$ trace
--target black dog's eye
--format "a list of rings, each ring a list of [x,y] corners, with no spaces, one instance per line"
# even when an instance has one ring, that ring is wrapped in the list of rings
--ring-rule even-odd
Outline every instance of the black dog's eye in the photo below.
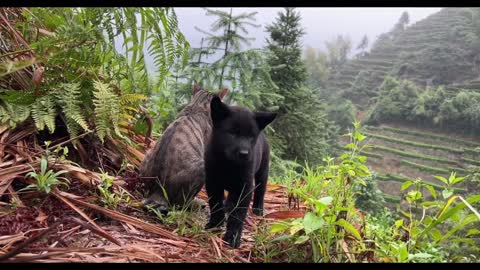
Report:
[[[240,131],[240,129],[235,127],[236,128],[232,128],[229,133],[230,133],[234,135],[239,135]]]

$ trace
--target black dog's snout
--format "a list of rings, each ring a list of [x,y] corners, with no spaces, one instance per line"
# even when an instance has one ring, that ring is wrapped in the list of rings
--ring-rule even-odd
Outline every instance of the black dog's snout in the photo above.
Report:
[[[248,157],[249,153],[249,151],[245,149],[242,149],[238,151],[237,154],[240,158],[244,158]]]

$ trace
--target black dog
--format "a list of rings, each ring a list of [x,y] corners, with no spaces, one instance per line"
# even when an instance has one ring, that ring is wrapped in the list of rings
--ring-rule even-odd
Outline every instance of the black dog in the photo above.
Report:
[[[260,112],[252,112],[246,108],[226,105],[217,96],[211,100],[211,114],[213,126],[212,134],[205,153],[206,187],[210,212],[210,218],[206,229],[222,226],[225,216],[225,210],[228,214],[226,233],[223,239],[233,248],[238,248],[240,244],[243,225],[252,196],[254,190],[253,213],[257,215],[263,215],[263,203],[267,182],[269,166],[269,144],[261,131],[276,118],[276,113]],[[228,190],[228,197],[225,203],[225,209],[223,201],[224,195],[224,190]],[[255,187],[252,185],[255,177]]]

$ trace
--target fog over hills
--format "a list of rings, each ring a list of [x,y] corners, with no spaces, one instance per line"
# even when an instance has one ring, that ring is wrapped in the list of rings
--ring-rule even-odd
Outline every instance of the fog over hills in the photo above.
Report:
[[[303,38],[303,45],[321,49],[325,48],[324,42],[334,38],[337,34],[347,35],[351,38],[354,48],[359,44],[363,36],[367,35],[371,44],[380,34],[389,31],[398,20],[403,12],[406,11],[410,14],[410,24],[418,21],[440,10],[440,8],[298,8],[297,10],[301,13],[302,19],[301,23],[304,28],[306,33]],[[206,10],[202,8],[174,8],[178,17],[180,28],[189,41],[192,47],[200,46],[201,38],[205,35],[195,30],[195,26],[204,30],[209,30],[210,25],[214,20],[215,16],[206,16]],[[250,36],[255,38],[251,46],[254,47],[262,47],[266,44],[264,39],[268,36],[265,30],[265,26],[273,22],[281,8],[233,8],[233,15],[237,15],[243,12],[258,12],[256,23],[262,26],[258,28],[250,28]],[[219,8],[217,9],[229,12],[231,8]]]
[[[301,23],[305,32],[302,42],[303,47],[308,46],[324,50],[326,41],[330,41],[339,34],[350,37],[352,44],[351,56],[357,53],[355,49],[360,42],[364,35],[367,35],[370,47],[374,40],[381,34],[391,30],[404,11],[408,11],[411,24],[423,19],[441,10],[441,8],[298,8],[297,10],[301,13],[302,19]],[[210,33],[210,25],[216,18],[213,16],[207,16],[205,8],[185,8],[174,8],[178,18],[179,28],[185,36],[192,47],[199,47],[201,42],[201,38],[206,35],[196,30],[195,26]],[[259,12],[256,16],[256,24],[261,25],[258,28],[250,27],[248,37],[252,37],[256,39],[251,42],[250,48],[260,48],[266,45],[267,34],[265,30],[266,25],[271,24],[275,19],[278,13],[283,8],[233,8],[232,14],[237,15],[244,12]],[[153,59],[147,56],[147,65],[150,72],[154,71]],[[122,45],[122,36],[117,37],[118,50],[123,51]],[[211,57],[205,61],[215,61],[220,54]],[[211,8],[229,12],[231,8]]]

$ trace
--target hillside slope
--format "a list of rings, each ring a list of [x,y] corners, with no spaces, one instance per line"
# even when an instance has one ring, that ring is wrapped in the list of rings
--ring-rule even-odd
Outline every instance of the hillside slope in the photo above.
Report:
[[[408,180],[421,179],[426,183],[432,185],[437,192],[445,189],[445,184],[435,178],[435,176],[449,177],[451,173],[455,172],[457,176],[466,176],[469,171],[480,166],[480,140],[476,137],[469,137],[441,132],[425,128],[418,128],[410,125],[395,123],[376,126],[363,126],[363,132],[367,137],[366,143],[370,146],[361,152],[367,157],[367,165],[375,175],[379,189],[383,192],[385,199],[390,202],[399,202],[405,191],[401,191],[401,185]],[[477,188],[465,182],[453,187],[458,194],[473,193]],[[348,143],[346,139],[342,138],[342,143]],[[428,190],[423,191],[429,194]]]
[[[480,61],[479,38],[476,31],[477,27],[479,8],[446,8],[402,30],[391,31],[380,36],[369,53],[350,61],[338,72],[332,76],[327,83],[327,88],[331,91],[339,94],[355,103],[361,111],[368,109],[377,93],[378,88],[387,74],[401,79],[408,79],[423,87],[428,86],[449,85],[451,91],[460,88],[478,88],[480,84],[477,80],[479,72]]]

